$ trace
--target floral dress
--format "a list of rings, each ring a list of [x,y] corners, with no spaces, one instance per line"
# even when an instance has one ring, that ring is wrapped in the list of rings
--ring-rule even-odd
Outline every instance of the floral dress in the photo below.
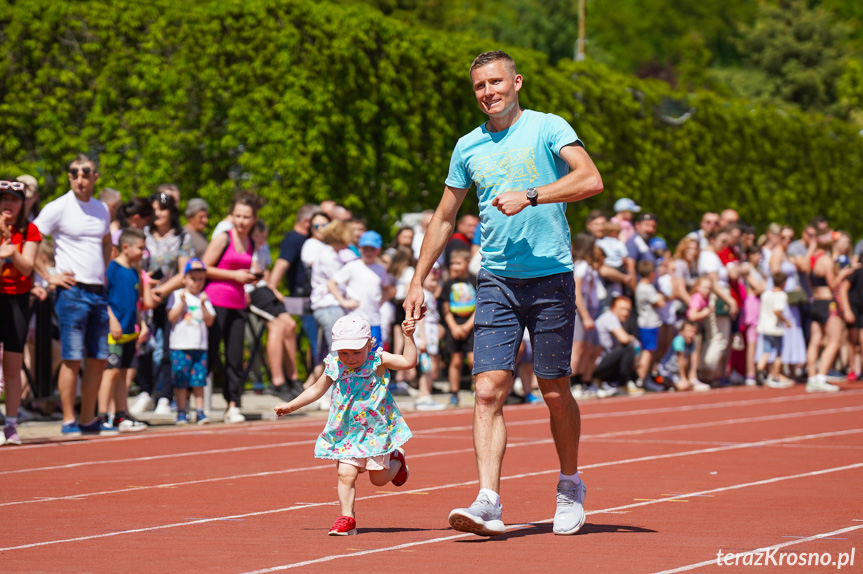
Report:
[[[406,443],[412,434],[387,388],[388,376],[380,377],[374,372],[381,364],[382,348],[370,352],[364,364],[356,369],[347,369],[338,359],[337,354],[331,354],[325,358],[325,374],[334,381],[331,407],[326,425],[316,442],[314,457],[326,459],[370,458],[387,454]]]

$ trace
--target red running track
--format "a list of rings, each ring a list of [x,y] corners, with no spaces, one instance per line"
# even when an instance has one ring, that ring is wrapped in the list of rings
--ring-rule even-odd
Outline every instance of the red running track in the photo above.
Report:
[[[557,469],[544,405],[507,407],[508,447],[503,469],[502,498],[507,535],[490,539],[454,532],[446,523],[449,510],[470,504],[478,489],[471,440],[471,410],[405,414],[415,436],[406,446],[412,475],[405,487],[375,487],[362,476],[358,485],[358,537],[329,537],[326,533],[337,515],[335,464],[312,458],[313,442],[324,420],[298,416],[284,421],[50,443],[0,449],[0,571],[5,572],[266,572],[296,569],[307,572],[462,572],[669,572],[730,570],[716,564],[716,555],[774,548],[773,560],[784,554],[816,553],[826,560],[856,560],[842,571],[863,572],[863,388],[849,386],[838,394],[807,394],[800,388],[783,391],[758,388],[737,388],[701,394],[682,393],[582,402],[581,474],[587,486],[587,524],[577,536],[563,537],[551,534]],[[829,572],[837,566],[771,566],[772,571]]]

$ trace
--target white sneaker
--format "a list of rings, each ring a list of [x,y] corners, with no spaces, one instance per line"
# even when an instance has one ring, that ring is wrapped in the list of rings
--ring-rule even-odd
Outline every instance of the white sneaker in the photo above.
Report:
[[[431,411],[442,410],[446,408],[446,406],[435,401],[433,399],[431,396],[425,396],[417,399],[415,403],[415,410],[420,411]]]
[[[826,381],[819,381],[818,379],[814,379],[807,382],[806,389],[807,392],[836,392],[840,391],[840,387],[832,384]]]
[[[691,391],[710,391],[712,387],[710,385],[700,381],[701,380],[693,380],[692,383]]]
[[[154,407],[153,399],[150,394],[146,392],[140,392],[137,396],[134,402],[129,408],[129,412],[136,415],[140,414]]]
[[[765,386],[776,389],[785,389],[790,388],[794,386],[794,381],[790,379],[775,379],[771,377],[765,381]],[[807,390],[809,390],[809,384],[807,384]]]
[[[519,377],[515,377],[513,384],[513,393],[518,395],[525,396],[524,389],[522,379]]]
[[[225,412],[223,419],[223,423],[231,423],[233,424],[245,422],[246,418],[242,415],[238,407],[234,406],[235,407],[229,407]]]
[[[154,415],[167,416],[172,416],[170,401],[167,397],[163,397],[159,399],[155,409],[154,410]]]
[[[745,386],[747,386],[752,387],[757,386],[757,382],[755,378],[746,378],[745,381]]]

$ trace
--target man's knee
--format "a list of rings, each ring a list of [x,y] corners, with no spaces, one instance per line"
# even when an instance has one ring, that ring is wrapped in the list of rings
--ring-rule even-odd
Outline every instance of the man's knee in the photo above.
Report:
[[[510,372],[499,371],[495,371],[494,374],[482,373],[478,374],[475,379],[475,403],[479,405],[485,406],[502,407],[509,392],[512,377]]]
[[[552,416],[564,415],[570,411],[575,404],[575,400],[572,396],[568,377],[563,379],[545,380],[540,383],[540,387],[543,395],[543,399]]]

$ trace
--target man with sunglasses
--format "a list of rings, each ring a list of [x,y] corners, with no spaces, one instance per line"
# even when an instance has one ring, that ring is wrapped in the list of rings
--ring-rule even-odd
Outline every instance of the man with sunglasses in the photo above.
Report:
[[[97,394],[108,355],[108,318],[105,273],[111,255],[110,212],[106,205],[93,197],[95,184],[99,176],[95,161],[82,153],[69,163],[67,170],[71,191],[44,206],[34,223],[42,234],[50,236],[54,239],[57,275],[50,275],[40,259],[36,259],[36,271],[56,288],[55,306],[59,324],[62,346],[62,362],[58,378],[58,384],[63,410],[62,435],[77,436],[83,434],[116,433],[116,429],[96,417]],[[82,361],[86,358],[81,384],[80,425],[75,416],[75,403],[78,372]]]

